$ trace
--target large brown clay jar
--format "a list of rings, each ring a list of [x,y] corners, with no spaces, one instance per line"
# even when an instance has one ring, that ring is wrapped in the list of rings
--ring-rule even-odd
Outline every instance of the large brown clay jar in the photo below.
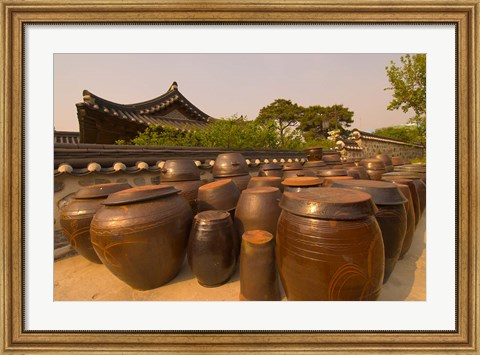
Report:
[[[188,239],[193,216],[192,211],[187,200],[178,194],[178,190],[171,186],[148,185],[129,189],[112,194],[104,201],[104,206],[100,208],[93,219],[91,226],[92,243],[97,253],[104,264],[113,274],[133,288],[141,290],[146,290],[160,287],[174,278],[178,273],[185,257]]]
[[[127,183],[110,183],[108,184],[100,184],[81,188],[74,196],[70,203],[61,211],[60,218],[60,223],[62,227],[62,231],[69,241],[73,249],[77,251],[82,256],[88,260],[95,263],[102,263],[95,251],[91,242],[90,227],[91,222],[95,214],[109,194],[132,187]]]
[[[218,155],[215,161],[212,172],[213,177],[217,180],[227,178],[232,180],[234,184],[238,187],[240,191],[246,189],[249,181],[250,180],[249,169],[244,156],[240,153],[223,153]]]
[[[274,238],[272,234],[266,231],[258,230],[252,230],[244,233],[242,237],[240,260],[240,290],[239,299],[243,301],[277,301],[281,300],[275,260],[275,247]]]
[[[271,187],[248,188],[242,192],[237,204],[234,219],[234,223],[238,236],[242,236],[245,231],[258,229],[267,231],[275,235],[276,233],[278,218],[280,214],[281,210],[279,206],[279,202],[282,194],[277,188]]]
[[[277,267],[288,300],[317,301],[376,300],[379,296],[384,275],[384,250],[380,228],[374,216],[376,208],[369,194],[351,189],[318,188],[295,193],[285,192],[280,203],[282,210],[277,227],[276,248]]]
[[[354,166],[356,167],[351,167],[347,168],[347,174],[348,176],[352,176],[354,179],[369,180],[370,180],[370,178],[364,167],[358,166]]]
[[[404,240],[402,246],[401,252],[399,257],[401,260],[408,251],[409,251],[413,241],[413,237],[415,232],[415,215],[412,198],[409,187],[407,185],[395,183],[396,187],[397,186],[408,201],[407,205],[405,203],[407,218],[407,227]]]
[[[198,193],[197,206],[199,212],[210,210],[222,210],[230,212],[233,216],[240,194],[240,192],[237,186],[229,179],[225,179],[212,182],[204,185],[199,188]]]
[[[420,209],[420,215],[423,213],[426,207],[426,185],[422,175],[418,173],[413,172],[401,171],[393,171],[395,172],[387,173],[382,175],[382,180],[393,181],[400,179],[409,179],[414,181],[418,195],[419,199]]]
[[[201,212],[195,216],[192,227],[188,244],[188,263],[199,284],[205,287],[217,287],[227,282],[235,271],[238,251],[239,247],[238,240],[229,212],[216,210]]]
[[[407,228],[407,217],[405,205],[408,202],[396,185],[392,183],[381,181],[357,180],[351,180],[349,181],[337,181],[332,184],[333,187],[356,189],[370,194],[378,209],[378,211],[375,215],[381,230],[385,251],[385,264],[384,283],[387,282],[400,256]]]
[[[385,175],[382,177],[382,181],[387,181],[399,184],[407,185],[409,188],[413,206],[415,218],[415,228],[418,224],[421,216],[420,202],[417,190],[416,184],[414,183],[412,179],[406,179],[394,177],[387,177],[386,179]]]

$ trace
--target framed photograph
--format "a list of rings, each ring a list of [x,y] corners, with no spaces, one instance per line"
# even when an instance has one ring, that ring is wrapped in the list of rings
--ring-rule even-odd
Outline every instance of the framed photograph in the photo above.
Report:
[[[479,1],[459,1],[454,4],[419,0],[395,5],[374,1],[270,1],[238,3],[223,0],[194,3],[187,1],[164,1],[154,4],[130,0],[123,2],[89,0],[85,2],[29,1],[1,1],[3,85],[1,125],[3,167],[2,172],[2,249],[1,298],[2,350],[7,353],[62,352],[81,353],[91,351],[114,353],[159,352],[386,352],[404,353],[425,352],[478,353],[479,284],[478,269],[478,118],[479,52],[478,27]],[[285,68],[284,74],[293,77],[299,74],[298,66],[317,55],[358,56],[405,53],[426,54],[427,72],[427,170],[428,176],[426,222],[426,292],[424,300],[399,302],[262,302],[114,301],[59,300],[55,295],[52,239],[54,212],[53,144],[55,91],[54,73],[63,57],[88,58],[87,72],[97,72],[96,58],[112,62],[130,56],[185,56],[185,73],[193,73],[189,60],[209,56],[292,56],[303,60]],[[70,63],[65,72],[72,81],[83,74]],[[118,82],[118,86],[135,91],[135,79]],[[261,85],[252,74],[251,85]],[[169,83],[157,83],[161,91]],[[220,69],[216,75],[227,80]],[[365,89],[371,84],[366,76]],[[137,80],[151,80],[147,75]],[[169,90],[178,89],[175,82]]]

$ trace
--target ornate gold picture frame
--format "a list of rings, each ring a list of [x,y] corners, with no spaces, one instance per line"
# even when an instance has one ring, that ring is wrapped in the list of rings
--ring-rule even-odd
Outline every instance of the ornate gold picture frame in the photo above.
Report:
[[[1,296],[0,310],[2,351],[8,353],[81,353],[89,351],[114,353],[165,352],[314,352],[339,352],[400,353],[427,352],[478,353],[479,319],[478,235],[479,195],[478,161],[479,107],[479,26],[480,0],[458,2],[418,0],[399,3],[384,1],[295,1],[252,1],[244,4],[229,0],[193,2],[184,0],[164,1],[154,4],[130,0],[123,2],[107,0],[65,1],[39,1],[1,0],[2,44],[1,48],[2,70],[1,123],[2,189],[1,252],[2,268],[0,283]],[[253,332],[235,331],[172,331],[154,332],[112,331],[108,332],[26,331],[24,315],[24,204],[24,166],[22,158],[24,154],[24,69],[23,65],[24,23],[153,23],[158,21],[177,23],[265,23],[272,24],[293,23],[420,24],[452,24],[456,26],[457,116],[457,137],[456,290],[456,330],[452,331],[259,331]]]

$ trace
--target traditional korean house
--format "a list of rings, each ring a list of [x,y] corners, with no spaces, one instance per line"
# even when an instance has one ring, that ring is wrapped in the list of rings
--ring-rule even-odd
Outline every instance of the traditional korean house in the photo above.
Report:
[[[87,90],[83,90],[83,102],[76,104],[80,131],[80,143],[112,144],[121,139],[126,140],[132,139],[140,132],[145,130],[150,124],[173,127],[179,129],[203,128],[214,119],[199,109],[194,105],[179,92],[177,83],[174,81],[166,93],[149,101],[131,104],[123,104],[112,102],[97,96]]]

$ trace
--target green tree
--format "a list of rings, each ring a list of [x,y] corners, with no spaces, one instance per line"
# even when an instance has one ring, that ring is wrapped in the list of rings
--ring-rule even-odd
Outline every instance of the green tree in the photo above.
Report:
[[[296,129],[304,113],[304,108],[289,100],[283,99],[276,99],[275,101],[267,106],[263,107],[260,111],[256,121],[265,123],[268,122],[275,122],[279,138],[279,144],[280,148],[286,148],[290,136],[293,140],[298,133]]]
[[[340,135],[345,135],[347,131],[346,128],[350,127],[353,122],[353,117],[354,113],[342,105],[334,104],[336,105],[324,107],[316,105],[308,107],[304,110],[304,114],[301,120],[300,128],[304,133],[305,140],[314,140],[323,139],[328,137],[328,132],[335,129],[340,129]]]
[[[393,91],[393,98],[387,109],[392,111],[400,109],[406,113],[411,109],[415,115],[409,118],[409,122],[414,123],[421,138],[421,143],[425,145],[426,139],[426,54],[416,54],[412,55],[408,54],[401,57],[401,65],[398,66],[392,61],[390,66],[386,67],[387,75],[391,86],[384,89]]]
[[[422,137],[420,136],[416,127],[412,126],[392,126],[376,129],[373,133],[377,135],[388,137],[405,141],[411,143],[419,143],[422,141]]]

